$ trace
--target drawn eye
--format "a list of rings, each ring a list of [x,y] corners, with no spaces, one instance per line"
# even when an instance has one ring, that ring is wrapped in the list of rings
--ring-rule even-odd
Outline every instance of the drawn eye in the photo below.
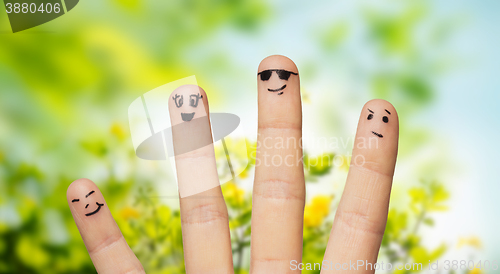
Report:
[[[387,116],[384,116],[382,119],[384,123],[388,123],[389,120]]]
[[[373,114],[369,114],[367,118],[369,120],[371,120],[373,118]]]
[[[182,95],[180,96],[176,94],[173,98],[174,101],[177,108],[180,108],[183,104],[183,97]]]
[[[291,74],[291,72],[284,70],[278,70],[276,71],[280,79],[284,80],[288,80]]]
[[[272,71],[270,70],[266,70],[264,71],[263,71],[259,73],[261,81],[265,81],[269,80],[272,74]]]
[[[293,74],[289,71],[283,70],[279,69],[281,70],[277,70],[276,72],[282,81],[283,80],[287,80],[287,82],[289,77],[290,79],[290,74]]]
[[[195,107],[197,107],[199,102],[199,99],[203,97],[202,96],[201,97],[199,93],[198,95],[190,95],[190,106]]]

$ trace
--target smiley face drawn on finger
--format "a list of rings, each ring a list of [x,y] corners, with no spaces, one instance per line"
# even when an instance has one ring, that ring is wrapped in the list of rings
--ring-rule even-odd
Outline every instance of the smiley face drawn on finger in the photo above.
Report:
[[[96,201],[95,203],[96,203],[97,208],[94,210],[85,214],[85,216],[90,216],[95,214],[100,211],[101,207],[105,206],[104,205],[104,203],[100,203]],[[86,199],[96,191],[93,190],[91,191],[85,195],[85,197]],[[72,203],[78,202],[81,200],[79,199],[74,199],[73,198]],[[86,210],[89,206],[89,203],[87,203],[85,207]]]
[[[292,75],[298,75],[298,73],[282,69],[269,69],[261,71],[257,75],[261,77],[260,78],[261,81],[268,81],[272,76],[274,71],[277,74],[280,80],[288,81],[289,77]],[[273,88],[267,88],[268,91],[273,92],[278,92],[278,95],[282,95],[284,93],[284,89],[288,86],[284,83],[281,87],[272,89]]]
[[[196,109],[199,103],[199,100],[203,98],[203,96],[198,93],[199,94],[191,94],[189,97],[189,106]],[[183,106],[183,95],[181,95],[175,94],[172,98],[174,101],[177,108],[179,108]],[[181,113],[181,117],[183,121],[188,122],[192,120],[195,114],[195,112],[190,112],[186,113]]]
[[[367,110],[370,112],[368,116],[367,115],[367,120],[373,120],[371,119],[375,118],[375,112],[373,110],[369,109]],[[381,133],[373,131],[371,131],[374,135],[380,138],[383,138],[383,135]],[[389,121],[389,117],[384,115],[382,118],[382,120],[384,123],[388,123]],[[383,110],[389,115],[391,115],[391,112],[386,109]]]

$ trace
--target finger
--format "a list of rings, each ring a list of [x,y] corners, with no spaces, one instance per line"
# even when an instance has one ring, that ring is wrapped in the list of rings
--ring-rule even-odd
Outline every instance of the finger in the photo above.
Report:
[[[75,181],[68,187],[67,194],[67,198],[71,212],[87,249],[95,267],[98,273],[102,274],[113,273],[145,273],[141,264],[126,242],[111,214],[109,209],[101,193],[95,184],[91,181],[87,179],[80,179]]]
[[[302,244],[303,216],[305,197],[305,190],[301,143],[302,129],[302,119],[300,89],[300,85],[297,67],[291,60],[286,57],[276,55],[265,58],[260,64],[258,70],[258,140],[256,156],[256,167],[253,197],[251,246],[251,263],[250,272],[255,273],[286,273],[290,271],[290,260],[302,261]]]
[[[193,85],[180,86],[173,93],[169,105],[175,156],[175,162],[180,194],[180,206],[185,263],[187,273],[233,273],[232,253],[227,210],[220,186],[216,166],[214,150],[208,116],[208,102],[206,94],[200,87]],[[199,98],[198,104],[193,100]]]
[[[351,263],[355,263],[358,270],[356,273],[372,273],[376,272],[367,263],[375,264],[386,225],[389,201],[397,154],[399,129],[398,117],[395,109],[389,102],[382,100],[372,100],[365,104],[362,110],[358,126],[349,173],[346,184],[336,215],[324,259],[334,265],[338,263],[348,265],[352,271]],[[323,268],[321,273],[337,273],[345,270]]]

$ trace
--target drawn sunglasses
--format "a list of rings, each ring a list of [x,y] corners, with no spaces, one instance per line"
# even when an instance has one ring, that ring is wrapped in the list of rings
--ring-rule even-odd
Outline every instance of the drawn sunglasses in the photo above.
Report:
[[[265,81],[269,80],[271,76],[273,71],[275,71],[281,80],[288,80],[291,74],[295,75],[299,75],[298,74],[293,72],[281,69],[271,69],[269,70],[265,70],[257,74],[260,75],[260,79],[263,81]]]

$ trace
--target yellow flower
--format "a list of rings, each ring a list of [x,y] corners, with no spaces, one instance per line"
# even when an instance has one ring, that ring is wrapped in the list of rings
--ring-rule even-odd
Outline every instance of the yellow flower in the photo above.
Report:
[[[479,268],[475,268],[469,272],[467,273],[472,274],[479,274],[483,273]]]
[[[243,204],[244,198],[244,190],[238,187],[233,181],[224,184],[223,189],[224,196],[227,200],[227,201],[235,206],[238,206]]]
[[[120,215],[122,219],[127,220],[131,218],[137,219],[140,215],[138,211],[130,207],[125,207],[120,211]]]
[[[126,135],[125,131],[120,124],[116,123],[113,123],[110,129],[111,134],[112,134],[118,138],[120,140],[121,140],[125,139]]]
[[[311,103],[310,92],[307,91],[309,90],[306,90],[302,85],[300,88],[300,93],[302,98],[302,102],[305,104],[309,104]]]
[[[247,169],[243,169],[243,170],[238,176],[239,178],[244,179],[248,177],[248,173]]]
[[[465,246],[469,246],[473,247],[477,249],[481,249],[482,248],[482,244],[481,239],[475,236],[470,236],[472,237],[460,237],[457,246],[457,248],[460,248]]]
[[[33,238],[24,234],[17,242],[15,251],[18,259],[27,265],[35,269],[39,269],[45,267],[50,261],[50,256],[48,252],[42,248],[42,246]]]
[[[341,156],[342,161],[339,167],[342,170],[347,171],[345,172],[349,171],[350,164],[351,160],[351,156],[347,155],[343,155],[345,156]]]
[[[304,225],[307,227],[315,227],[319,226],[323,222],[324,218],[328,216],[330,209],[330,204],[333,199],[333,195],[327,196],[329,195],[318,195],[312,199],[310,203],[305,206],[304,213]]]

